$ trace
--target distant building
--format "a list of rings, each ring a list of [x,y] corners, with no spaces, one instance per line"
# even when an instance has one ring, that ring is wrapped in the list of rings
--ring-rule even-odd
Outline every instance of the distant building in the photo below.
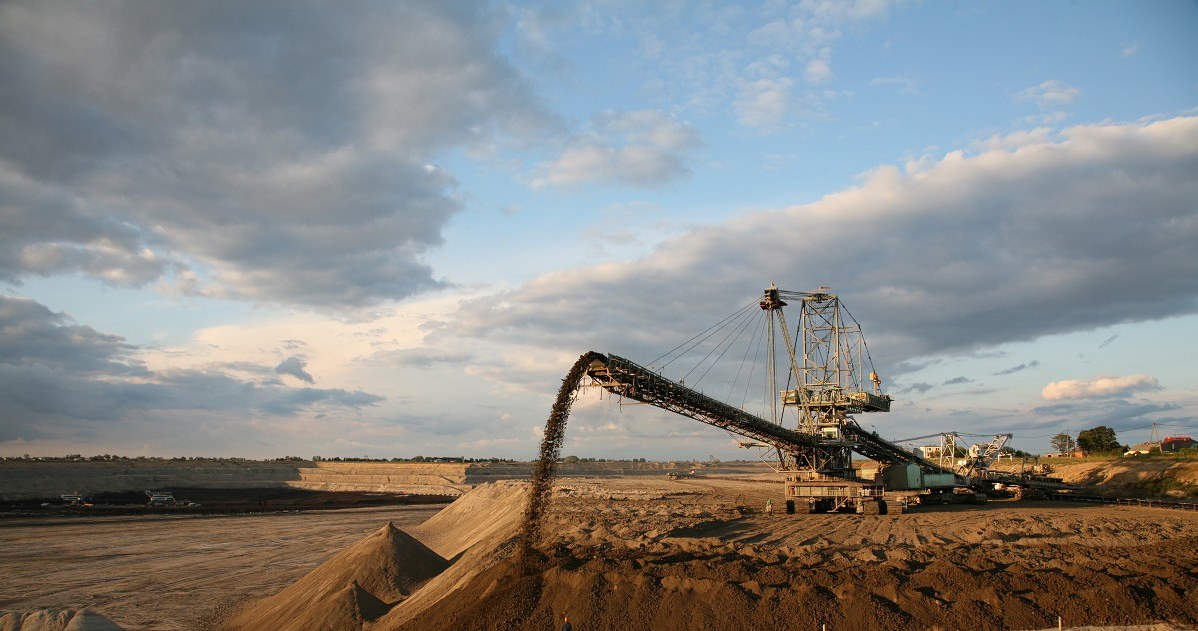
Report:
[[[1174,452],[1186,449],[1194,448],[1196,444],[1192,438],[1187,436],[1171,436],[1163,439],[1160,446],[1162,452]]]
[[[1080,450],[1067,453],[1050,452],[1040,455],[1044,458],[1084,458],[1086,454]]]
[[[930,460],[939,459],[942,453],[942,445],[928,445],[917,448],[917,450],[923,458]]]
[[[1156,442],[1144,442],[1136,445],[1130,448],[1124,455],[1128,456],[1145,455],[1156,452],[1159,453],[1161,450],[1161,444]]]

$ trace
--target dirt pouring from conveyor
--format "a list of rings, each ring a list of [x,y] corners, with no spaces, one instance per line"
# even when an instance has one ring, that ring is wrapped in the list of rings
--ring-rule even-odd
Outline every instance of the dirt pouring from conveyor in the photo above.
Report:
[[[534,468],[531,480],[531,488],[520,534],[521,550],[521,568],[527,574],[536,570],[538,556],[535,547],[540,534],[541,521],[550,498],[558,460],[570,411],[585,371],[592,361],[603,357],[600,353],[590,352],[581,355],[564,378],[546,423],[541,443],[539,458]]]

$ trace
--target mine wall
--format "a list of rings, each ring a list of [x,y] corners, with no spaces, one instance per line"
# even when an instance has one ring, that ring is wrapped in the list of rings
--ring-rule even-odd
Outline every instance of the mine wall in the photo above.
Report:
[[[1189,500],[1198,499],[1198,459],[1160,455],[1148,457],[1120,457],[1101,459],[1045,458],[1039,461],[1051,465],[1051,476],[1070,484],[1090,487],[1090,491],[1131,497],[1158,496]],[[1019,472],[1022,467],[1021,462],[1007,462],[997,463],[993,468],[1000,471]]]
[[[87,462],[0,460],[0,501],[58,498],[61,494],[78,492],[86,496],[96,493],[153,490],[170,490],[174,488],[293,488],[323,491],[367,492],[457,496],[482,483],[508,479],[529,479],[532,463],[418,463],[299,461],[284,462],[262,461],[157,461]],[[685,463],[625,462],[581,462],[562,465],[560,476],[607,475],[655,475],[692,466]]]

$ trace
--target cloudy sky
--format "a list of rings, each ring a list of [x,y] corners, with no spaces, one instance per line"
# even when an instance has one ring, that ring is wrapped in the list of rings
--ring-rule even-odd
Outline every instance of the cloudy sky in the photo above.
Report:
[[[830,285],[860,323],[896,409],[861,420],[892,439],[946,431],[1015,434],[1015,447],[1043,452],[1051,434],[1108,424],[1129,444],[1160,434],[1198,434],[1198,38],[1198,6],[1190,2],[855,1],[645,2],[122,2],[0,2],[0,455],[414,456],[531,457],[560,379],[580,353],[596,349],[646,363],[757,298],[770,282],[794,291]],[[747,457],[722,430],[589,393],[577,402],[564,452],[597,457]]]

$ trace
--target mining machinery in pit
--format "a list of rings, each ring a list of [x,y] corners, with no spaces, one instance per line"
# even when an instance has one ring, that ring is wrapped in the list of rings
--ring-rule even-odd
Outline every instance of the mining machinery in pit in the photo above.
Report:
[[[747,438],[740,445],[768,453],[785,482],[785,496],[788,513],[798,507],[808,512],[848,510],[866,514],[887,513],[887,496],[936,495],[944,501],[969,494],[964,492],[979,481],[884,439],[859,425],[854,415],[889,412],[893,398],[882,392],[881,380],[871,366],[860,327],[826,286],[810,292],[783,291],[771,284],[758,303],[768,319],[768,391],[778,395],[771,403],[770,420],[713,398],[625,358],[593,351],[586,372],[590,384],[620,396],[668,410]],[[781,332],[789,371],[787,388],[778,388],[775,332]],[[866,477],[852,466],[853,452],[883,465],[879,473]],[[796,302],[800,315],[793,339],[783,308]]]

